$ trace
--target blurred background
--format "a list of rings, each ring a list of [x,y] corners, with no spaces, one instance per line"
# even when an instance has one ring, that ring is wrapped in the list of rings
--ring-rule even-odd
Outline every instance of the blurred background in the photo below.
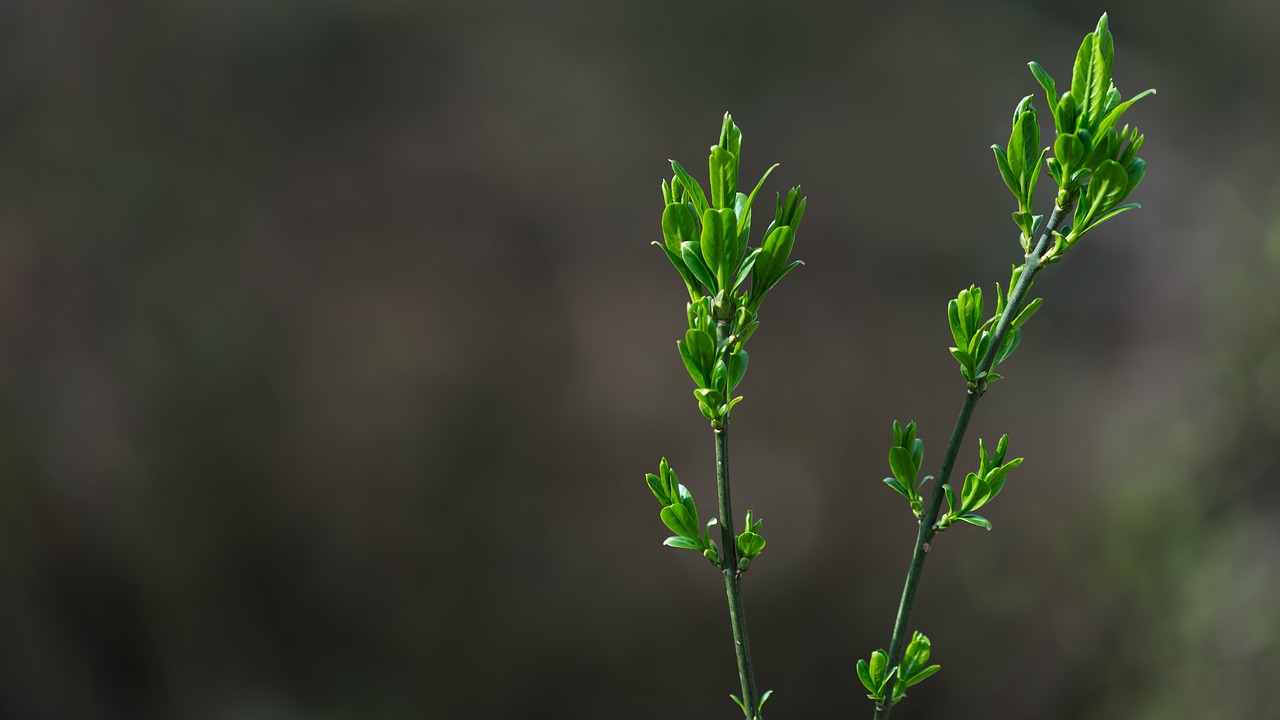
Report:
[[[914,690],[894,718],[1280,718],[1280,276],[1279,5],[1269,0],[1048,3],[489,2],[381,0],[0,1],[0,718],[33,719],[734,718],[737,683],[721,581],[696,554],[670,549],[643,477],[666,455],[710,515],[714,496],[712,439],[675,350],[687,295],[659,250],[660,184],[673,157],[700,174],[726,108],[744,129],[744,179],[779,161],[768,194],[802,182],[810,202],[794,255],[807,261],[766,304],[732,435],[736,508],[760,513],[769,547],[744,581],[752,644],[772,718],[870,717],[853,663],[887,644],[916,528],[902,500],[883,485],[892,419],[918,421],[933,473],[963,397],[943,309],[962,286],[1003,282],[1021,254],[989,145],[1006,142],[1013,106],[1038,88],[1024,63],[1036,58],[1065,85],[1078,41],[1110,10],[1122,93],[1159,88],[1126,116],[1147,134],[1148,177],[1133,197],[1146,208],[1106,224],[1036,283],[1046,303],[974,419],[960,467],[976,464],[976,439],[1012,434],[1011,453],[1028,458],[989,513],[995,532],[961,526],[935,543],[912,623],[931,636],[942,673]]]

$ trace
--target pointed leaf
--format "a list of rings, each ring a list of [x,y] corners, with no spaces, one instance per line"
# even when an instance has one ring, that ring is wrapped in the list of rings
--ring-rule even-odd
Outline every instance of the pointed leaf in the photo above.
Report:
[[[679,536],[672,536],[663,541],[663,545],[676,548],[698,550],[703,550],[705,547],[701,540],[697,539]]]
[[[959,519],[969,523],[983,528],[989,531],[992,529],[992,525],[988,519],[973,513],[967,513],[962,515],[961,515]]]
[[[912,461],[911,454],[906,448],[895,446],[889,450],[889,464],[894,475],[903,486],[914,486],[917,473]]]
[[[688,198],[692,203],[697,217],[702,217],[709,206],[706,195],[696,180],[690,176],[678,162],[672,160],[671,164],[677,178],[684,189]]]
[[[1037,62],[1033,61],[1028,64],[1036,79],[1046,92],[1047,101],[1051,111],[1056,113],[1058,101],[1058,95],[1054,79]]]

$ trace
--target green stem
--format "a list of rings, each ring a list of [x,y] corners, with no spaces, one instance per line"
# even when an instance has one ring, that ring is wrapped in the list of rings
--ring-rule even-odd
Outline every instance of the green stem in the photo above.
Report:
[[[985,390],[986,382],[981,380],[975,389],[968,391],[944,454],[938,478],[921,519],[916,543],[900,603],[889,650],[888,668],[900,666],[908,637],[908,624],[931,540],[937,533],[937,524],[941,503],[972,415],[980,398]],[[996,354],[1014,319],[1020,311],[1034,277],[1042,267],[1040,263],[1051,242],[1053,232],[1069,211],[1069,207],[1055,207],[1035,248],[1026,257],[1024,269],[1007,302],[1003,313],[996,323],[988,350],[978,366],[977,375],[981,378],[992,369]],[[892,706],[892,682],[884,701],[877,704],[874,720],[888,720]]]
[[[716,455],[716,470],[719,516],[723,544],[722,564],[743,702],[748,710],[749,717],[758,719],[762,717],[758,712],[759,701],[747,631],[741,588],[741,575],[737,569],[738,561],[733,524],[733,514],[730,491],[728,434],[729,418],[726,414],[718,427],[714,427]],[[727,322],[718,322],[717,327],[718,342],[722,347],[725,343],[729,330]]]

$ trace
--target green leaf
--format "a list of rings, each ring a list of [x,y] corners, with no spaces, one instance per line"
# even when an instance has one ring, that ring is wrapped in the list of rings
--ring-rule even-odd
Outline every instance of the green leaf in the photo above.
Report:
[[[765,704],[771,697],[774,691],[772,690],[767,690],[762,696],[757,708],[761,712]]]
[[[1115,126],[1125,111],[1139,100],[1149,95],[1157,94],[1155,89],[1147,89],[1127,101],[1119,104],[1104,117],[1099,125],[1099,130],[1104,131]]]
[[[994,364],[997,365],[1005,361],[1017,348],[1020,343],[1021,335],[1021,329],[1014,328],[1007,332],[996,355]]]
[[[940,665],[936,664],[923,669],[906,681],[906,686],[911,687],[921,682],[934,674],[940,669]]]
[[[699,242],[683,242],[681,246],[681,257],[685,264],[696,279],[708,288],[709,292],[713,294],[719,290],[714,275],[703,259],[703,252]]]
[[[1012,322],[1012,328],[1017,329],[1026,323],[1040,308],[1043,304],[1043,298],[1035,298],[1022,309]]]
[[[1006,152],[999,144],[993,144],[991,147],[995,155],[999,172],[1006,185],[1017,200],[1021,203],[1023,200],[1018,181],[1013,172]]]
[[[958,300],[950,300],[948,304],[948,319],[950,328],[954,339],[958,348],[967,348],[969,343],[970,337],[965,328]]]
[[[1093,221],[1090,227],[1096,227],[1115,216],[1132,209],[1139,209],[1142,205],[1135,203],[1130,203],[1118,207],[1109,212],[1105,213]]]
[[[666,249],[677,255],[680,251],[680,245],[684,242],[693,242],[698,240],[697,219],[687,203],[674,203],[666,206],[662,216],[662,229]]]
[[[948,505],[949,511],[953,511],[955,509],[956,505],[954,490],[949,483],[943,485],[944,492]]]
[[[701,253],[711,274],[722,280],[725,273],[721,269],[726,259],[728,237],[733,234],[733,228],[726,228],[723,222],[724,218],[721,210],[709,209],[703,214],[700,242]],[[723,287],[723,283],[718,283],[716,288]]]
[[[672,265],[676,268],[690,293],[691,298],[696,298],[702,293],[702,285],[698,279],[694,276],[678,253],[674,253],[669,249],[655,240],[652,244],[662,249]]]
[[[1075,62],[1073,66],[1071,92],[1072,97],[1082,119],[1087,120],[1089,113],[1089,101],[1095,73],[1094,60],[1096,41],[1095,35],[1091,33],[1085,36],[1078,51]]]
[[[785,225],[774,228],[765,239],[762,247],[769,255],[771,262],[768,268],[769,274],[763,278],[767,284],[773,284],[780,276],[779,271],[787,262],[794,245],[795,233],[792,227]]]
[[[677,178],[693,205],[697,217],[702,217],[709,206],[705,192],[695,179],[691,177],[678,162],[671,160],[671,164]]]
[[[759,256],[760,250],[756,249],[746,256],[739,268],[736,278],[732,287],[732,292],[737,292],[740,287],[750,274]]]
[[[858,659],[856,667],[857,675],[864,686],[868,691],[874,694],[878,689],[871,675],[868,662],[864,659]]]
[[[679,353],[688,373],[696,386],[701,387],[705,387],[711,384],[705,373],[699,365],[688,345],[685,341],[677,341]],[[687,332],[701,332],[691,330]]]
[[[924,444],[922,439],[916,438],[914,441],[910,443],[911,447],[912,461],[914,466],[918,472],[922,465],[924,450]]]
[[[716,358],[716,343],[710,333],[704,330],[692,328],[686,331],[685,340],[689,353],[704,376],[709,380]],[[709,387],[710,383],[702,383],[699,387]]]
[[[660,514],[660,518],[665,525],[679,536],[696,540],[699,536],[699,528],[695,517],[690,516],[684,505],[678,504],[673,504],[663,508]]]
[[[917,473],[917,469],[913,466],[911,454],[907,449],[899,446],[893,446],[889,452],[889,464],[894,475],[903,486],[914,486]]]
[[[744,557],[748,559],[752,559],[758,556],[765,546],[766,542],[764,538],[755,532],[749,531],[745,531],[737,537],[736,544],[740,557]]]
[[[1058,96],[1054,79],[1037,62],[1033,61],[1028,64],[1036,79],[1046,92],[1047,101],[1051,111],[1056,113],[1058,102]]]
[[[663,541],[663,545],[676,548],[698,550],[703,550],[705,547],[700,539],[696,539],[679,536],[672,536]]]
[[[882,650],[875,650],[871,656],[869,672],[870,672],[870,677],[874,684],[873,692],[878,690],[883,684],[886,679],[886,671],[888,663],[888,655]]]
[[[1107,211],[1118,205],[1124,198],[1128,191],[1129,176],[1124,167],[1112,160],[1104,160],[1094,171],[1085,189],[1086,201],[1089,207],[1085,217],[1090,220],[1098,213]]]
[[[653,474],[646,474],[646,482],[649,488],[657,500],[664,506],[670,505],[676,502],[676,498],[670,497],[661,478]]]
[[[1085,148],[1079,137],[1073,134],[1060,134],[1055,141],[1054,146],[1055,155],[1065,168],[1073,170],[1079,169],[1081,163],[1084,159]]]
[[[776,163],[766,170],[755,187],[750,194],[746,202],[741,209],[740,220],[739,224],[742,224],[741,218],[749,212],[753,206],[756,197],[758,193],[762,188],[766,180],[769,176],[779,165]]]
[[[962,370],[962,374],[966,379],[973,380],[972,376],[975,370],[976,365],[972,356],[956,347],[952,347],[948,349],[952,355],[960,365]]]
[[[727,369],[728,373],[728,392],[731,393],[738,386],[746,372],[749,358],[745,350],[730,353],[728,357]]]
[[[907,499],[912,500],[913,496],[901,482],[895,478],[884,478],[884,482],[890,487]],[[660,502],[663,498],[659,498]]]
[[[974,513],[964,513],[959,519],[969,523],[983,528],[989,531],[992,529],[992,524],[986,519]]]
[[[708,162],[709,168],[711,195],[711,204],[716,208],[731,208],[733,204],[730,199],[736,195],[736,185],[738,160],[735,154],[726,149],[719,146],[712,146]]]
[[[745,717],[749,720],[751,719],[751,715],[747,709],[743,701],[734,694],[730,694],[730,698],[738,705],[743,712]]]

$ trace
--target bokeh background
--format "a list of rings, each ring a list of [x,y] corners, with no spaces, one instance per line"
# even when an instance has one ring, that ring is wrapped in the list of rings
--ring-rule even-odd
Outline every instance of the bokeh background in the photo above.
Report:
[[[780,161],[768,192],[803,182],[810,200],[795,254],[808,262],[769,299],[735,419],[735,502],[764,516],[769,548],[745,579],[750,631],[772,718],[869,717],[853,663],[887,642],[915,529],[900,499],[883,485],[892,419],[919,421],[929,468],[935,466],[962,398],[943,309],[959,287],[1003,281],[1020,254],[989,144],[1006,141],[1013,105],[1038,89],[1024,63],[1036,58],[1065,84],[1079,39],[1110,9],[1121,91],[1160,90],[1128,114],[1148,135],[1142,209],[1101,228],[1036,283],[1047,302],[977,415],[962,461],[973,464],[977,438],[1012,434],[1012,452],[1028,458],[989,513],[995,532],[960,527],[935,545],[912,623],[928,632],[943,669],[895,713],[895,718],[1277,718],[1280,714],[1280,147],[1280,5],[1266,0],[849,3],[320,0],[0,1],[0,717],[22,719],[733,718],[736,680],[721,582],[696,554],[670,550],[642,476],[666,455],[709,513],[713,497],[712,442],[674,348],[684,326],[683,287],[656,248],[667,157],[699,170],[728,108],[745,131],[744,178]]]

